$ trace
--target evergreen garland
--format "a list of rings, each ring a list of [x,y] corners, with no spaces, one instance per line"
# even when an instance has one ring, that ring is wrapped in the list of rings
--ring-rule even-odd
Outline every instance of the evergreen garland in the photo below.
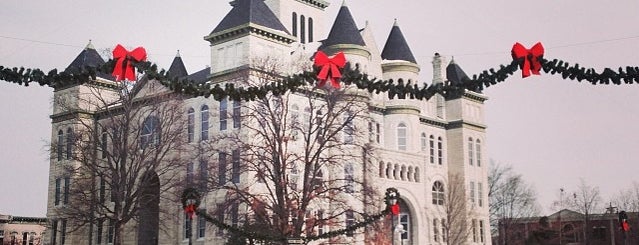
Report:
[[[444,83],[430,84],[404,83],[391,80],[383,80],[372,78],[347,65],[342,73],[341,82],[347,85],[353,85],[360,89],[366,90],[371,93],[380,93],[387,92],[390,98],[398,97],[422,100],[427,100],[437,93],[447,97],[460,96],[466,90],[481,92],[488,87],[504,81],[520,69],[519,65],[523,60],[513,60],[510,64],[502,65],[497,69],[491,68],[469,78],[464,78],[460,81],[448,81]],[[224,85],[206,83],[200,84],[190,80],[177,78],[171,78],[165,70],[158,71],[157,65],[146,61],[132,63],[138,72],[146,75],[148,79],[157,80],[174,92],[194,96],[212,97],[217,101],[227,97],[233,100],[250,101],[263,98],[269,93],[277,95],[292,91],[304,86],[314,86],[317,80],[315,71],[308,71],[285,77],[265,85],[236,87],[232,82]],[[98,74],[110,74],[116,62],[112,59],[98,67],[85,67],[79,70],[58,72],[56,68],[46,73],[40,69],[12,68],[0,66],[0,80],[28,86],[32,83],[37,83],[41,86],[49,86],[55,88],[60,88],[70,85],[87,83],[95,79]],[[607,85],[611,83],[617,85],[639,83],[639,67],[633,66],[620,67],[616,70],[606,68],[600,73],[591,68],[580,67],[579,63],[571,66],[568,62],[556,59],[552,60],[541,59],[542,69],[545,73],[560,74],[563,79],[567,79]]]

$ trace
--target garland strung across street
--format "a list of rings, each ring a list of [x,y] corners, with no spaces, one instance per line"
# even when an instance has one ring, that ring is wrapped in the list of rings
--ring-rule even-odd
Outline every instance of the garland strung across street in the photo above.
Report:
[[[522,70],[524,78],[530,70],[534,74],[540,71],[554,75],[559,74],[564,79],[587,81],[594,85],[625,84],[639,83],[639,67],[635,66],[618,67],[618,69],[604,68],[602,72],[598,72],[593,68],[588,68],[556,59],[550,60],[544,59],[536,48],[529,50],[522,47],[513,47],[513,61],[506,65],[500,65],[498,69],[490,68],[468,78],[464,78],[460,81],[449,81],[445,83],[431,84],[404,83],[391,80],[382,80],[375,78],[371,78],[357,70],[352,69],[348,64],[339,73],[339,65],[329,61],[315,62],[320,65],[313,72],[307,71],[294,75],[283,77],[277,81],[258,86],[237,87],[231,83],[223,85],[206,83],[198,84],[193,81],[175,78],[171,79],[165,70],[158,71],[157,65],[147,61],[141,61],[131,58],[126,63],[151,79],[157,80],[175,92],[193,96],[213,96],[217,101],[227,97],[233,100],[240,100],[249,101],[265,97],[269,92],[277,95],[296,90],[304,86],[310,86],[318,83],[326,83],[334,87],[338,79],[345,85],[352,85],[372,93],[379,93],[388,92],[392,97],[402,95],[412,99],[427,100],[437,93],[446,96],[454,96],[463,93],[464,89],[479,92],[488,87],[504,81],[518,70]],[[12,68],[0,66],[0,80],[28,86],[32,83],[55,88],[62,87],[73,84],[83,84],[91,81],[99,74],[111,74],[117,64],[123,64],[118,60],[111,59],[103,65],[98,67],[84,67],[81,71],[71,72],[58,72],[56,68],[46,73],[40,69]],[[331,70],[331,77],[326,74],[325,70]],[[318,71],[324,77],[318,76]],[[126,55],[127,59],[133,55]],[[323,66],[330,65],[330,69]]]

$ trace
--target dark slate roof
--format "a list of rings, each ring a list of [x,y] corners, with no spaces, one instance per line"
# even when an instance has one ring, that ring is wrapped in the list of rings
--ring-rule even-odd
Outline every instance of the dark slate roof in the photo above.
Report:
[[[463,79],[469,79],[469,78],[466,73],[462,70],[460,66],[455,63],[453,59],[446,68],[446,76],[447,80],[453,83],[461,83]]]
[[[322,47],[327,47],[332,45],[341,44],[353,44],[363,46],[365,46],[365,43],[360,33],[352,16],[348,7],[344,3],[340,9],[330,32],[326,40],[322,40]]]
[[[188,73],[178,51],[178,52],[171,65],[169,69],[168,70],[168,74],[171,79],[183,77],[188,75]]]
[[[415,64],[417,63],[397,23],[397,21],[395,21],[382,52],[381,57],[386,60],[402,60],[410,62]]]
[[[80,72],[86,67],[98,67],[104,64],[105,62],[101,56],[98,53],[91,43],[91,41],[85,48],[69,65],[65,70],[65,72],[69,72],[71,73],[76,72]],[[106,74],[98,73],[97,76],[103,78],[112,80],[114,78],[110,74]]]
[[[227,30],[236,27],[252,23],[290,34],[288,31],[271,10],[264,2],[264,0],[236,0],[230,3],[233,7],[230,12],[226,15],[218,25],[210,34]]]
[[[187,76],[186,77],[185,79],[192,81],[196,84],[202,84],[208,81],[208,78],[210,74],[210,67],[208,67],[201,70]]]

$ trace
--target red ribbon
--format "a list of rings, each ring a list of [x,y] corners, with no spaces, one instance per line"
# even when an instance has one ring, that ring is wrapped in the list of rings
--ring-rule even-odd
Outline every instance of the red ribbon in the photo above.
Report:
[[[395,205],[391,205],[391,213],[394,215],[399,215],[400,211],[400,209],[399,204],[393,204]]]
[[[190,204],[188,205],[184,208],[186,215],[188,215],[190,219],[192,219],[194,214],[195,214],[195,206],[194,204]]]
[[[543,45],[539,42],[534,45],[531,49],[527,49],[521,44],[517,42],[513,46],[511,53],[512,56],[515,60],[523,58],[523,63],[520,63],[520,67],[522,71],[522,77],[524,78],[530,76],[531,73],[536,75],[540,75],[541,66],[541,62],[540,62],[543,57],[544,51]]]
[[[135,81],[135,72],[134,68],[131,64],[131,61],[141,62],[146,60],[147,56],[145,49],[142,47],[136,47],[133,51],[129,51],[119,44],[118,44],[113,51],[113,58],[117,60],[112,74],[115,78],[116,81],[124,80]]]
[[[625,231],[626,232],[630,230],[630,227],[627,221],[625,220],[623,220],[622,223],[621,227],[623,231]]]
[[[339,79],[341,76],[339,69],[344,67],[346,63],[345,55],[341,52],[330,58],[326,54],[321,51],[318,51],[315,56],[314,65],[320,67],[321,69],[317,77],[320,82],[317,87],[323,87],[326,83],[329,77],[331,81],[330,85],[335,88],[340,88]],[[330,72],[330,77],[328,76]]]

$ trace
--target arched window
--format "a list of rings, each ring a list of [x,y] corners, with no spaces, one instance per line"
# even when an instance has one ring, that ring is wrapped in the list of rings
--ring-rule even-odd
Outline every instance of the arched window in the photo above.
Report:
[[[350,162],[348,163],[346,163],[344,167],[344,177],[346,185],[345,186],[345,192],[348,193],[353,193],[354,191],[354,168],[352,163]]]
[[[474,146],[474,140],[472,138],[468,138],[468,153],[469,163],[472,167],[474,161],[473,158],[474,158],[474,154],[473,150]]]
[[[414,170],[412,166],[409,166],[407,170],[407,180],[410,181],[414,181]]]
[[[420,182],[420,175],[419,168],[417,167],[415,167],[414,172],[414,176],[413,178],[415,182]]]
[[[438,144],[437,142],[438,148],[438,164],[441,165],[443,164],[443,142],[442,137],[438,137]]]
[[[186,178],[187,186],[191,186],[193,184],[194,178],[194,163],[190,162],[192,163],[187,163]]]
[[[342,131],[343,133],[343,139],[344,143],[348,144],[352,144],[353,142],[353,132],[354,134],[353,118],[352,114],[350,111],[346,111],[343,116],[343,124],[344,126]]]
[[[421,150],[422,152],[426,152],[427,148],[427,143],[428,145],[427,138],[427,137],[425,133],[422,133],[421,136]]]
[[[380,162],[379,165],[379,177],[384,177],[385,168],[385,164],[382,162]]]
[[[299,179],[299,172],[298,168],[296,164],[291,164],[293,165],[290,172],[289,179],[288,183],[290,188],[293,190],[297,190],[298,187],[297,187]]]
[[[57,160],[60,161],[61,161],[63,157],[64,147],[64,132],[63,130],[59,130],[58,132],[57,145]]]
[[[200,110],[201,118],[201,139],[199,140],[208,140],[209,136],[209,107],[206,105],[202,105]]]
[[[308,42],[313,42],[314,37],[313,34],[313,20],[310,16],[308,19]]]
[[[107,158],[108,150],[107,148],[108,144],[108,136],[105,128],[102,131],[100,147],[101,151],[101,157],[104,158],[102,159]]]
[[[435,205],[444,205],[444,186],[441,181],[436,181],[433,183],[432,190],[432,203]]]
[[[66,134],[66,158],[68,159],[72,159],[72,153],[74,141],[74,134],[72,128],[68,128]]]
[[[402,123],[400,123],[397,127],[397,138],[398,150],[406,150],[407,146],[407,129],[406,124]]]
[[[480,139],[476,139],[475,152],[476,150],[476,162],[478,167],[481,167],[481,143]]]
[[[220,101],[219,116],[219,123],[220,131],[223,131],[227,129],[227,118],[228,102],[227,98],[225,98]]]
[[[296,37],[297,37],[297,14],[298,13],[294,12],[292,14],[292,35]]]
[[[305,24],[306,24],[305,16],[303,15],[301,15],[300,18],[300,42],[302,43],[306,43],[306,28]]]
[[[433,164],[435,163],[435,142],[434,137],[435,136],[431,135],[429,137],[429,155],[430,163]]]
[[[149,145],[153,146],[157,146],[160,142],[160,122],[158,118],[154,116],[148,116],[144,121],[142,127],[141,136],[140,140],[142,148],[146,148]]]
[[[386,165],[386,178],[392,178],[393,175],[392,170],[392,164],[388,163]]]
[[[407,172],[406,166],[402,165],[400,169],[400,179],[404,181],[406,180]]]
[[[194,121],[195,119],[194,114],[194,110],[193,108],[189,108],[187,112],[187,139],[189,143],[194,141]]]
[[[218,156],[218,184],[219,186],[223,186],[225,185],[227,180],[226,179],[227,162],[226,158],[227,154],[224,152],[220,152]]]
[[[393,179],[397,180],[400,179],[400,170],[401,170],[399,165],[397,164],[395,164],[393,168]]]

